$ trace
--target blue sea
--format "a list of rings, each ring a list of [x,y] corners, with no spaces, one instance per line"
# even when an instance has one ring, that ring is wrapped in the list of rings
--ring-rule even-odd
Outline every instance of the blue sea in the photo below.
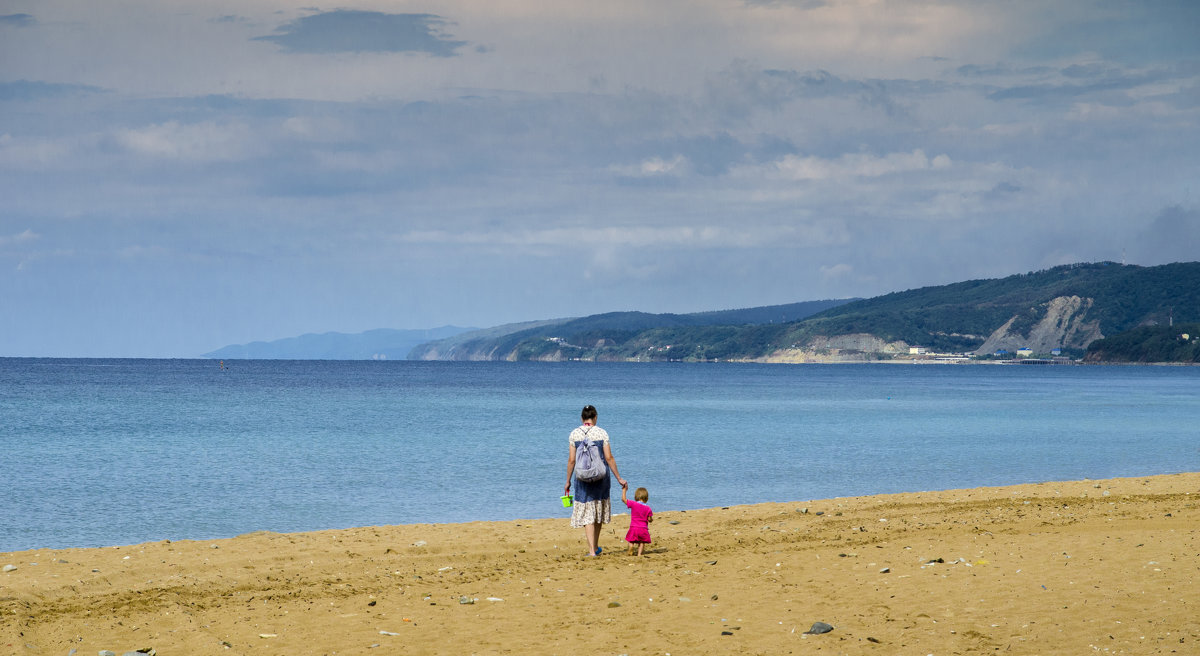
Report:
[[[620,472],[632,485],[647,487],[656,512],[771,501],[798,501],[854,495],[1171,473],[1200,470],[1200,367],[670,364],[596,363],[466,363],[387,361],[231,361],[195,360],[69,360],[0,358],[0,550],[118,545],[152,541],[227,537],[259,530],[290,532],[357,526],[567,517],[559,501],[566,475],[568,435],[585,403],[597,405],[600,425],[610,433]]]

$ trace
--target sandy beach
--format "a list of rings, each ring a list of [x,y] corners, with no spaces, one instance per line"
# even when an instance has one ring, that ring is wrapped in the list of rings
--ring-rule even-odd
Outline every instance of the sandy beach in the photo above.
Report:
[[[154,649],[157,654],[920,654],[1200,654],[1200,473],[845,498],[656,513],[648,556],[628,557],[622,541],[629,515],[617,516],[602,534],[603,556],[586,558],[582,531],[569,528],[567,519],[374,527],[296,534],[256,533],[225,540],[158,542],[121,547],[23,551],[0,556],[0,653],[67,656]],[[816,621],[833,626],[826,634],[805,634]]]

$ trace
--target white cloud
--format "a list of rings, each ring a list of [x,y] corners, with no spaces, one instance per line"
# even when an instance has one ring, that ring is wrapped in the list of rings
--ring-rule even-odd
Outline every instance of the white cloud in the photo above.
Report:
[[[742,177],[764,175],[777,179],[826,181],[824,180],[845,181],[857,178],[874,178],[892,174],[919,171],[937,171],[949,169],[952,165],[951,159],[946,154],[939,154],[931,159],[920,148],[908,153],[893,153],[882,156],[856,153],[845,154],[835,158],[806,157],[787,155],[765,166],[740,167],[734,174]]]
[[[739,225],[712,224],[689,226],[661,227],[634,225],[624,226],[557,228],[460,232],[441,230],[419,230],[396,235],[393,239],[396,243],[495,247],[507,250],[529,248],[535,249],[558,248],[571,244],[639,249],[738,248],[753,248],[788,244],[813,245],[844,243],[849,237],[842,224],[835,221],[797,221],[793,223],[759,224],[749,220]]]
[[[0,167],[19,171],[38,170],[45,170],[67,161],[73,150],[69,140],[52,137],[14,137],[7,133],[0,136]]]
[[[830,279],[836,279],[845,278],[849,276],[854,272],[854,268],[850,265],[845,263],[839,263],[834,265],[824,265],[819,268],[820,273],[823,278]]]
[[[0,247],[31,242],[36,240],[41,236],[29,229],[26,229],[20,233],[6,236],[0,234]]]
[[[332,143],[357,137],[356,131],[343,120],[333,117],[295,116],[290,116],[283,120],[281,127],[285,135],[292,136],[315,142],[327,142]]]
[[[240,124],[220,125],[210,121],[183,125],[175,120],[136,129],[125,129],[117,131],[114,136],[118,143],[129,150],[140,154],[168,159],[203,161],[237,160],[246,157],[254,140],[254,135],[248,126]]]
[[[646,159],[637,164],[622,166],[615,166],[611,169],[619,175],[636,178],[649,178],[663,176],[677,176],[686,173],[690,169],[688,160],[680,154],[668,159],[664,159],[660,157],[654,157]]]
[[[1116,105],[1096,102],[1084,102],[1074,103],[1064,116],[1067,120],[1081,122],[1133,123],[1143,120],[1182,120],[1185,125],[1194,120],[1194,113],[1174,107],[1169,103],[1147,100],[1131,104]]]

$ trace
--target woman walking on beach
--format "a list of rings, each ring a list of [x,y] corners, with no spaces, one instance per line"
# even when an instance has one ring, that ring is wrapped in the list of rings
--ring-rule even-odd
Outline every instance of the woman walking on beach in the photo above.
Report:
[[[575,528],[583,528],[588,545],[588,556],[597,556],[601,551],[598,542],[602,524],[611,522],[610,483],[609,471],[623,489],[628,484],[619,474],[606,431],[596,425],[597,412],[594,406],[586,405],[581,412],[582,425],[571,432],[569,439],[569,454],[567,470],[567,481],[563,494],[569,494],[574,484],[571,526]],[[599,479],[589,482],[578,479],[575,475],[577,453],[588,442],[597,443],[602,452],[603,460],[608,469]]]

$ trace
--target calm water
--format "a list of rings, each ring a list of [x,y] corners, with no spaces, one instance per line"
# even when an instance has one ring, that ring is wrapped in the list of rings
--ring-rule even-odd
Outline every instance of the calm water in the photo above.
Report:
[[[649,490],[656,511],[891,492],[1196,471],[1200,466],[1200,368],[1020,366],[816,365],[233,361],[223,371],[216,361],[0,359],[0,552],[30,548],[130,544],[152,540],[226,537],[257,530],[296,531],[383,524],[567,517],[557,500],[566,479],[567,437],[585,403],[595,404],[610,435],[622,476]]]

